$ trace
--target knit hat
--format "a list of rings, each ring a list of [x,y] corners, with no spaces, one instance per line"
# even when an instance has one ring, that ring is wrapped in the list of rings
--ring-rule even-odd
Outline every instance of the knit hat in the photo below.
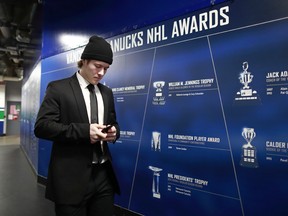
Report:
[[[109,43],[103,38],[95,35],[95,36],[90,37],[89,41],[84,50],[81,56],[81,59],[97,60],[105,62],[111,65],[113,61],[113,55],[111,47]]]

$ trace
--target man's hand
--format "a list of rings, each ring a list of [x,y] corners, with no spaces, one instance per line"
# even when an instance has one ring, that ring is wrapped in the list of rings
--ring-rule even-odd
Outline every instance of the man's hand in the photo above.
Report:
[[[105,128],[105,125],[101,125],[94,123],[96,124],[90,124],[90,141],[92,144],[97,142],[98,141],[105,140],[106,136],[107,138],[108,132],[107,134],[100,131],[104,128]]]
[[[113,125],[107,132],[106,134],[105,132],[106,136],[106,137],[101,140],[105,141],[114,142],[116,139],[116,133],[117,135],[116,131],[117,132],[115,127]]]

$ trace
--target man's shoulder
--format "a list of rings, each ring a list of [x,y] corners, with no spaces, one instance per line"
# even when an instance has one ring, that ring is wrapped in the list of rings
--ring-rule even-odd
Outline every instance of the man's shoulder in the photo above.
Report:
[[[55,86],[68,84],[75,79],[74,74],[73,76],[64,78],[62,79],[54,80],[49,83],[49,85],[51,85]]]
[[[97,83],[99,84],[97,85],[99,89],[103,91],[103,90],[106,91],[104,90],[108,91],[112,91],[111,88],[101,83]]]

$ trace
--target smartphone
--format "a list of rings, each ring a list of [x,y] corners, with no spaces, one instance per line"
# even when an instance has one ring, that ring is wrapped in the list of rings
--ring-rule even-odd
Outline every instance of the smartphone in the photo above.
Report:
[[[101,130],[101,132],[106,133],[107,133],[109,129],[113,127],[113,125],[110,125]]]

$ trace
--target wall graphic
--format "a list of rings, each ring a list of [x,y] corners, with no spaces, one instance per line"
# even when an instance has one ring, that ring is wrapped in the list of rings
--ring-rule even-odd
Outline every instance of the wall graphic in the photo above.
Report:
[[[34,132],[34,126],[39,108],[40,102],[40,93],[41,71],[41,62],[38,62],[33,70],[29,79],[24,83],[22,87],[21,104],[21,113],[20,132],[21,136],[20,143],[25,152],[29,159],[32,166],[38,175],[38,138],[35,137]],[[50,156],[50,152],[47,151],[46,162],[47,167],[47,162]]]
[[[114,93],[118,120],[121,127],[121,138],[111,148],[122,191],[121,196],[116,196],[116,204],[122,207],[143,215],[287,215],[288,147],[287,121],[288,71],[288,45],[287,41],[288,29],[288,3],[284,1],[261,1],[261,8],[256,0],[244,0],[224,3],[208,9],[174,19],[109,39],[114,51],[114,61],[103,81]],[[41,99],[46,87],[50,81],[73,75],[77,71],[76,62],[82,49],[77,49],[42,60]],[[51,145],[49,141],[39,140],[39,174],[46,177]]]
[[[284,200],[288,191],[285,183],[288,179],[287,169],[288,163],[287,108],[286,102],[288,81],[287,48],[288,18],[284,17],[264,21],[262,17],[252,19],[249,13],[257,14],[262,13],[246,1],[242,3],[223,4],[216,8],[161,23],[157,26],[133,32],[110,40],[116,54],[115,61],[105,80],[114,92],[122,136],[116,145],[111,146],[115,164],[122,187],[122,195],[116,199],[118,205],[144,215],[224,215],[223,211],[233,215],[284,215],[288,213]],[[240,12],[236,10],[245,5],[254,9],[247,9],[248,17],[239,20]],[[271,198],[277,194],[277,200]],[[278,15],[276,9],[273,13]]]

